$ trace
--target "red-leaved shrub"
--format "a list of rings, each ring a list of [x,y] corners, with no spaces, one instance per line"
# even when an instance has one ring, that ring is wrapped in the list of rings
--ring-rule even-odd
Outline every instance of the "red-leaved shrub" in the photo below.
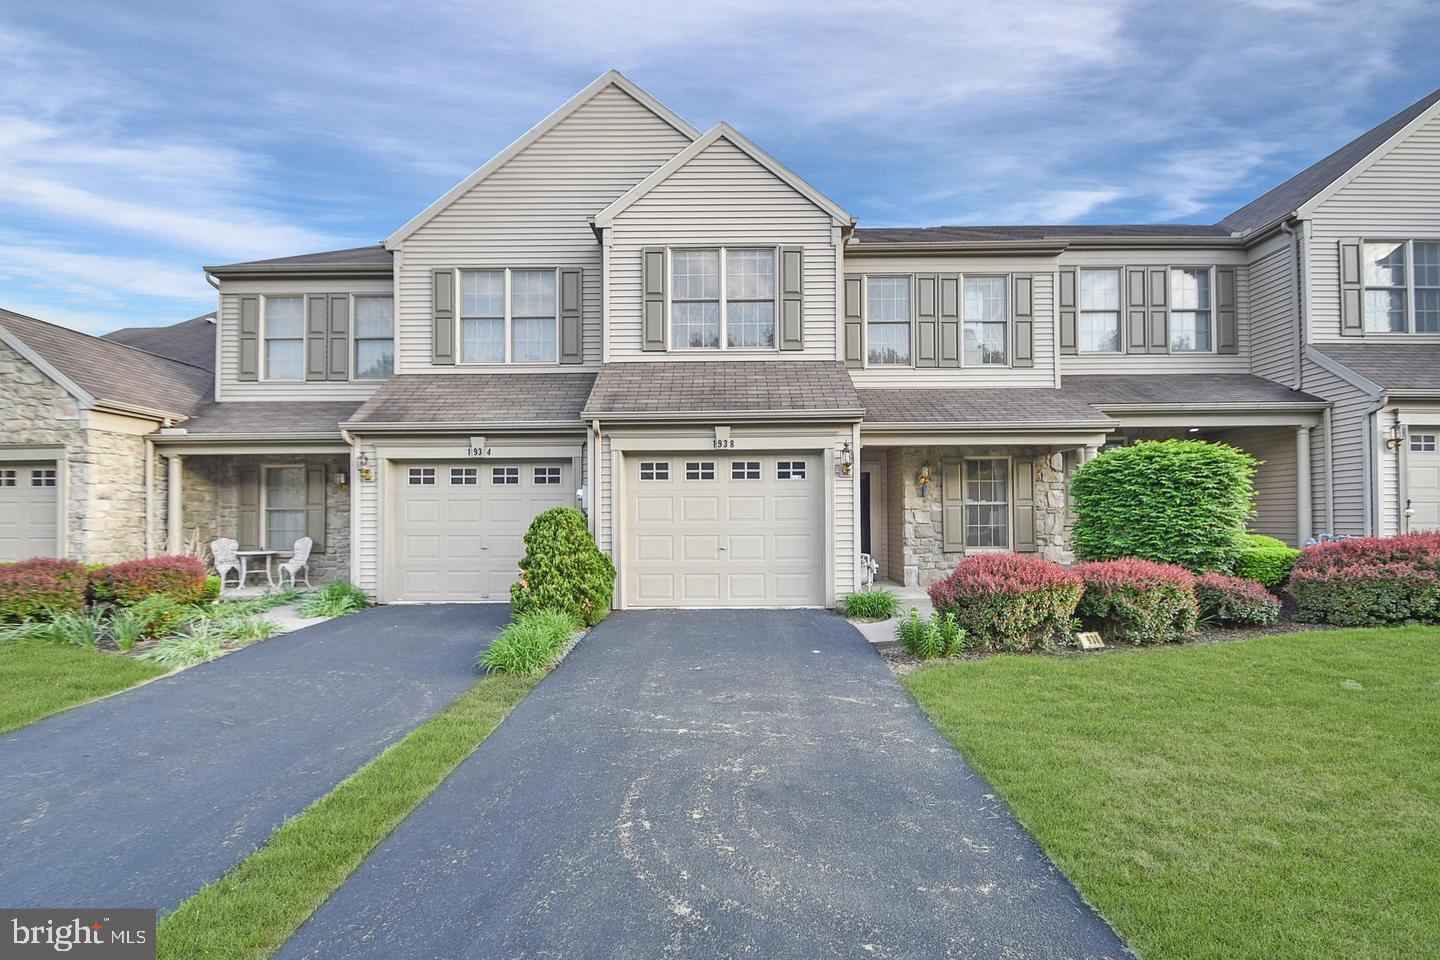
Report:
[[[163,596],[181,603],[197,603],[203,595],[207,570],[197,558],[190,556],[166,556],[150,559],[129,561],[101,568],[91,574],[91,591],[94,599],[113,603],[118,606],[130,606],[150,596]]]
[[[1194,633],[1199,618],[1194,590],[1195,577],[1183,567],[1131,558],[1080,564],[1074,569],[1084,582],[1084,592],[1078,607],[1081,618],[1108,638],[1138,644],[1154,644],[1184,640]]]
[[[1433,620],[1440,616],[1440,533],[1424,533],[1385,538],[1368,537],[1329,542],[1305,548],[1293,567],[1287,589],[1297,603],[1299,619],[1349,626]]]
[[[962,560],[946,578],[928,589],[934,608],[943,614],[953,612],[960,627],[977,642],[993,650],[1015,651],[1052,648],[1056,642],[1068,638],[1073,629],[1073,616],[1083,588],[1076,574],[1040,557],[1009,553],[979,554]]]
[[[0,566],[0,620],[29,619],[63,613],[80,613],[85,607],[87,575],[85,567],[76,561],[56,559],[37,558]]]
[[[1194,587],[1201,618],[1214,623],[1268,626],[1274,624],[1278,619],[1281,605],[1279,599],[1254,580],[1212,572],[1197,576]]]

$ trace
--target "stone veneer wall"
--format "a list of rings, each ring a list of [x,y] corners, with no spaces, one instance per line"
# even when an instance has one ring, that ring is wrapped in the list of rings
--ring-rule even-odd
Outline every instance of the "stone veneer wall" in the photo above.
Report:
[[[947,459],[1008,456],[1015,460],[1030,459],[1035,463],[1035,518],[1038,554],[1054,561],[1068,563],[1072,558],[1068,548],[1069,519],[1066,507],[1064,458],[1062,453],[1030,448],[983,448],[955,447],[911,447],[893,448],[889,455],[899,461],[899,475],[903,480],[901,526],[904,565],[902,582],[907,586],[928,586],[944,578],[965,555],[961,553],[946,553],[943,548],[942,515],[942,462]],[[922,496],[917,480],[922,464],[930,463],[933,482],[929,488],[929,496]],[[893,508],[895,493],[893,489],[888,494]]]

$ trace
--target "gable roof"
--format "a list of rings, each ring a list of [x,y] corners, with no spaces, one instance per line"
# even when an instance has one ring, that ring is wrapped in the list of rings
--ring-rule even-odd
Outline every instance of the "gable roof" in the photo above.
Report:
[[[105,406],[186,417],[213,392],[213,376],[210,371],[99,337],[95,337],[0,308],[0,338],[77,398],[82,407]]]
[[[1413,124],[1422,123],[1440,111],[1440,88],[1404,109],[1220,221],[1220,225],[1238,233],[1249,233],[1269,225],[1327,196],[1330,188],[1341,185],[1386,152],[1395,140],[1404,136]]]
[[[726,123],[720,122],[597,214],[594,219],[596,229],[609,226],[620,213],[646,195],[720,139],[726,140],[831,216],[838,224],[849,227],[855,223],[856,219],[827,197],[765,152]]]
[[[389,275],[393,269],[393,254],[378,243],[367,246],[237,263],[207,266],[203,268],[206,272],[221,276],[257,273],[271,274],[288,272],[301,273],[353,273]]]
[[[103,338],[204,369],[213,371],[215,356],[215,311],[167,326],[123,328],[104,335]]]
[[[616,70],[611,69],[598,78],[545,118],[385,239],[384,244],[389,249],[401,243],[425,223],[560,123],[603,90],[613,86],[627,94],[691,140],[701,136],[698,130]]]

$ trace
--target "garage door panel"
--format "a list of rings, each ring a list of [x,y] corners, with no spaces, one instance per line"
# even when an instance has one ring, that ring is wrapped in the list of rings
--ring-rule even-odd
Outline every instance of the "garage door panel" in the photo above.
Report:
[[[766,599],[767,578],[765,574],[757,573],[745,573],[743,574],[732,574],[728,577],[730,598],[733,602],[762,604]]]
[[[727,543],[729,556],[732,561],[763,561],[765,557],[765,549],[766,539],[763,534],[753,534],[751,535],[732,535],[727,538]]]
[[[714,496],[685,496],[682,502],[681,523],[696,523],[715,522],[719,520],[719,498]]]
[[[446,516],[447,523],[454,524],[478,524],[483,518],[482,502],[478,499],[474,500],[452,500],[447,503]]]
[[[762,496],[731,496],[728,501],[729,519],[734,522],[763,522],[765,518],[765,507],[766,499]]]
[[[661,497],[643,496],[636,499],[636,519],[645,522],[670,522],[674,515],[674,503],[669,497]]]
[[[675,591],[675,576],[666,574],[642,574],[637,577],[637,597],[642,603],[649,604],[674,602],[679,599]]]
[[[813,551],[814,544],[812,538],[804,534],[777,534],[774,538],[773,554],[772,559],[779,563],[790,561],[806,562]]]
[[[807,573],[778,573],[774,579],[774,586],[777,597],[783,601],[795,603],[803,603],[807,597],[811,596],[815,589],[815,578]]]
[[[686,574],[682,576],[683,595],[680,599],[691,602],[718,602],[721,596],[719,574]]]
[[[808,519],[811,512],[811,504],[808,498],[803,496],[781,495],[773,498],[774,518],[776,522],[804,522]]]

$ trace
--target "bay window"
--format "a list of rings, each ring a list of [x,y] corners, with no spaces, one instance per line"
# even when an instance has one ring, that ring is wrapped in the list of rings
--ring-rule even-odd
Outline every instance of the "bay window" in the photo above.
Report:
[[[264,300],[264,332],[265,378],[272,380],[303,380],[305,376],[304,351],[305,322],[304,317],[304,298],[300,296],[266,296]]]
[[[1079,272],[1079,352],[1119,352],[1121,348],[1121,306],[1120,302],[1121,274],[1120,269],[1084,269]]]
[[[966,365],[1004,365],[1008,363],[1007,339],[1008,313],[1006,296],[1007,278],[1003,276],[985,277],[968,277],[964,278],[963,296],[964,346],[962,362]]]
[[[1363,246],[1364,326],[1367,333],[1440,333],[1440,241],[1416,241],[1366,242]]]
[[[555,269],[512,269],[460,270],[460,363],[554,363],[558,361],[558,324]]]
[[[1175,352],[1209,352],[1212,348],[1212,305],[1211,272],[1209,268],[1186,268],[1170,269],[1170,351]]]
[[[394,363],[394,335],[393,298],[386,296],[356,296],[354,308],[354,379],[384,379],[392,375]]]
[[[776,345],[776,256],[774,248],[721,248],[701,249],[672,249],[669,254],[670,286],[670,346],[671,350],[774,349]]]
[[[866,278],[866,336],[868,363],[872,365],[908,365],[911,361],[911,297],[910,278],[906,276],[888,277],[881,276]]]

